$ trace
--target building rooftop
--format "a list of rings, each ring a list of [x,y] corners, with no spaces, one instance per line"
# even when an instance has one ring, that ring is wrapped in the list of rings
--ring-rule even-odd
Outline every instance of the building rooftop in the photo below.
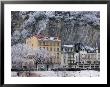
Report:
[[[36,37],[40,40],[44,40],[57,41],[62,41],[57,37],[48,37],[40,34],[38,35],[33,35]]]

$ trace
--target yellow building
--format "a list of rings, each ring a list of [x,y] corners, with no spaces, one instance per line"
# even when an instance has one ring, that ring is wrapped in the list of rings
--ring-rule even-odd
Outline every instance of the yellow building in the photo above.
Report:
[[[54,55],[54,57],[52,59],[52,63],[56,64],[60,64],[61,62],[61,40],[57,37],[46,37],[39,35],[35,35],[37,36],[33,36],[31,37],[26,39],[26,44],[33,48],[34,50],[34,48],[38,48],[41,49],[41,48],[45,49],[50,52],[50,53]]]

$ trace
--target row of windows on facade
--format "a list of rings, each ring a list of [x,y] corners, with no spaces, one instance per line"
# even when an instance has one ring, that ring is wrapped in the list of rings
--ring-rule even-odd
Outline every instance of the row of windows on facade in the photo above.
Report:
[[[77,64],[75,63],[82,64],[86,64],[84,65],[89,64],[100,64],[100,62],[98,61],[84,61],[76,62],[73,60],[68,60],[68,64]],[[65,64],[65,59],[64,62]]]
[[[89,53],[87,54],[80,54],[80,57],[85,58],[96,58],[97,57],[96,53],[92,54],[94,53],[90,54]],[[100,55],[98,53],[98,59]]]
[[[93,61],[101,61],[98,59],[95,58],[97,57],[93,58],[92,56],[91,60],[90,58],[84,58],[80,57],[80,63],[82,61],[86,61],[90,60],[92,62]],[[77,61],[79,57],[76,56]]]
[[[62,48],[62,51],[65,52],[73,52],[75,50],[72,48]]]
[[[56,58],[50,59],[50,62],[53,63],[60,63],[60,58],[58,57]]]
[[[60,56],[58,52],[55,57],[55,58],[59,59]]]
[[[90,60],[86,59],[88,60],[80,60],[78,63],[84,64],[86,63],[89,64],[97,64],[98,63],[99,65],[100,61],[96,60]],[[74,59],[72,55],[69,57],[68,56],[69,60],[68,58],[68,63],[72,63],[70,64],[74,63],[77,63],[75,60]],[[65,64],[65,60],[64,58],[64,62]]]
[[[99,53],[98,56],[96,54],[97,53],[93,54],[80,54],[80,58],[88,59],[89,57],[89,59],[92,58],[92,59],[95,58],[96,60],[97,56],[99,59],[100,57]],[[67,58],[73,58],[74,56],[74,54],[69,54],[64,54],[65,56],[63,57],[66,57],[66,55],[69,57]],[[78,57],[79,59],[79,56],[76,56],[76,59]]]
[[[60,51],[60,48],[56,48],[48,47],[39,47],[41,50],[42,48],[47,50],[48,51]]]
[[[39,42],[39,45],[43,46],[47,45],[52,46],[59,46],[61,44],[58,42],[53,42],[55,43],[51,42]]]
[[[60,61],[58,57],[57,59],[53,59],[52,62],[53,63],[60,63]]]
[[[69,58],[74,58],[74,54],[73,53],[69,54],[67,53],[65,54],[66,53],[63,54],[66,59],[66,57]]]
[[[80,61],[82,62],[78,62],[80,64],[99,64],[101,62],[97,61]],[[73,60],[68,60],[68,64],[72,64],[77,63],[77,62],[76,62]],[[66,63],[66,60],[64,60],[64,63]]]
[[[71,64],[72,63],[73,65],[74,61],[75,60],[68,60],[68,63]]]
[[[100,64],[100,61],[82,61],[78,62],[75,63],[84,64],[86,65],[87,64]]]
[[[92,60],[89,61],[87,60],[81,60],[80,63],[96,63],[100,61],[94,60],[90,61]],[[75,61],[72,55],[70,55],[72,56],[67,58],[69,58],[68,61],[69,62]],[[65,60],[65,59],[64,58],[64,60]]]
[[[58,53],[55,54],[57,55],[53,56],[58,59],[60,58],[60,54]]]
[[[60,42],[56,41],[58,42],[53,42],[43,41],[39,41],[39,45],[42,46],[48,45],[49,46],[60,46]],[[30,44],[31,42],[31,40],[26,41],[27,44]]]

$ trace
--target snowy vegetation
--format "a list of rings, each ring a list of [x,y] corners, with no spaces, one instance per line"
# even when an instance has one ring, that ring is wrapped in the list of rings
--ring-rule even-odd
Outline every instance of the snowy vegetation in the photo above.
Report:
[[[32,57],[34,62],[36,62],[38,64],[48,64],[52,62],[52,58],[55,56],[51,54],[46,50],[44,49],[33,49],[28,46],[25,44],[17,44],[13,46],[12,46],[11,50],[12,64],[12,68],[15,69],[19,69],[17,70],[22,69],[23,69],[22,66],[22,64],[26,62],[27,60],[27,63],[30,62],[28,60],[29,60],[28,57],[28,56],[32,55],[34,57]],[[29,69],[33,68],[36,66],[32,64],[34,63],[28,63],[30,64],[27,64],[27,66]]]
[[[68,45],[80,42],[86,45],[93,47],[95,47],[95,46],[97,42],[99,47],[100,45],[100,12],[96,11],[72,11],[74,12],[70,11],[12,11],[11,14],[11,29],[12,29],[11,33],[12,37],[11,39],[12,45],[14,45],[18,43],[23,43],[27,37],[29,37],[33,35],[41,33],[42,35],[51,36],[58,36],[60,37],[62,41],[62,45],[68,44]]]

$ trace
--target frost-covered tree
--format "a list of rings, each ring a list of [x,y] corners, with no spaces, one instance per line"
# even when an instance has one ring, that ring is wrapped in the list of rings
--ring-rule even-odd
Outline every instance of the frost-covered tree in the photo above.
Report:
[[[23,58],[27,55],[28,55],[29,52],[33,50],[25,44],[17,44],[11,47],[11,52],[12,64],[12,68],[14,68],[21,69],[22,67],[22,63],[24,62]]]
[[[55,55],[50,53],[50,52],[42,48],[40,49],[34,49],[34,53],[35,57],[34,57],[36,61],[36,68],[37,66],[37,65],[42,64],[40,65],[45,65],[45,66],[47,69],[48,71],[49,66],[53,65],[52,59],[54,59]]]
[[[52,58],[54,58],[54,55],[50,54],[47,50],[43,49],[33,49],[27,45],[25,44],[17,44],[13,46],[12,46],[11,50],[12,64],[12,68],[18,69],[22,69],[22,64],[26,65],[25,64],[25,62],[28,69],[33,69],[35,65],[36,67],[37,65],[38,64],[49,64],[47,65],[52,64]],[[32,60],[30,60],[31,57]]]
[[[51,36],[59,36],[61,38],[63,46],[65,44],[71,44],[78,43],[80,42],[90,46],[93,47],[95,46],[95,43],[98,43],[99,48],[100,46],[100,12],[98,11],[12,11],[11,14],[11,18],[12,18],[11,22],[12,34],[11,32],[12,37],[11,42],[12,40],[12,45],[14,45],[18,43],[23,43],[27,37],[28,37],[41,33],[42,35]],[[19,31],[17,35],[16,37],[16,31]]]

